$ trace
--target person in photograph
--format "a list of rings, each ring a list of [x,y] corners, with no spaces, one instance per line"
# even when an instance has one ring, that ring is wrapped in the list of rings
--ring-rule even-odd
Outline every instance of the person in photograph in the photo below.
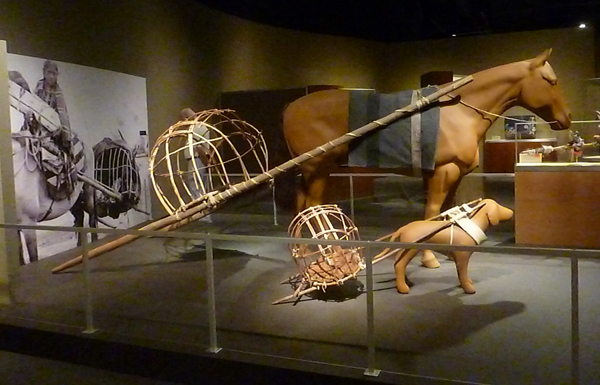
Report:
[[[33,93],[42,99],[58,113],[62,127],[67,130],[70,130],[70,123],[65,99],[61,88],[58,82],[58,77],[59,73],[57,63],[51,60],[45,60],[42,69],[43,78],[38,81]]]
[[[75,167],[76,158],[81,154],[74,154],[73,146],[75,142],[79,142],[71,131],[70,122],[65,99],[63,92],[58,82],[59,70],[56,62],[48,59],[43,62],[42,73],[43,77],[38,81],[34,89],[33,93],[45,102],[58,113],[61,126],[60,128],[52,132],[51,140],[59,149],[64,156],[58,156],[54,154],[46,159],[46,162],[54,164],[52,168],[53,172],[47,173],[47,183],[52,195],[59,199],[63,199],[70,196],[74,189],[75,180],[73,178],[73,171]]]

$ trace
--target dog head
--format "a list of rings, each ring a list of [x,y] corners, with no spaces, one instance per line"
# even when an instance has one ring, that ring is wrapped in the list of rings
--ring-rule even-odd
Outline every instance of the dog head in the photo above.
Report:
[[[491,225],[496,225],[503,221],[511,219],[513,215],[513,211],[499,204],[495,201],[491,199],[485,199],[481,202],[485,204],[485,205],[482,209],[486,214]]]

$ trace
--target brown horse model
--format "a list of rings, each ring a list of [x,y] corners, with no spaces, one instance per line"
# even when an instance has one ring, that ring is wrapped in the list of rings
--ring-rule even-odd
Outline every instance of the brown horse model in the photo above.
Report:
[[[475,169],[479,165],[478,143],[498,116],[513,106],[521,106],[535,113],[549,123],[553,130],[562,130],[571,126],[570,113],[562,93],[557,84],[557,77],[547,60],[551,52],[550,48],[533,59],[502,65],[473,74],[473,81],[437,103],[440,107],[440,126],[438,135],[434,171],[422,171],[427,190],[426,219],[439,214],[442,207],[451,207],[456,189],[463,176]],[[283,121],[284,135],[293,157],[304,153],[347,133],[349,117],[349,90],[328,90],[309,94],[291,103],[284,112]],[[347,158],[348,146],[344,145],[325,153],[300,165],[304,183],[297,191],[297,210],[323,203],[327,180],[332,170]],[[424,251],[421,263],[427,267],[438,267],[439,263],[431,251]],[[394,169],[393,171],[405,175],[416,176],[412,169]]]
[[[479,243],[458,224],[445,221],[414,221],[401,228],[391,237],[400,242],[413,242],[424,241],[434,243],[465,245],[474,245]],[[500,222],[512,218],[514,212],[490,199],[485,199],[477,206],[479,207],[471,218],[471,223],[481,230],[481,235],[491,225],[496,225]],[[455,260],[460,285],[466,294],[475,294],[475,289],[468,275],[468,265],[472,252],[468,251],[454,251],[446,253]],[[398,252],[394,266],[396,275],[396,284],[398,292],[407,294],[410,290],[406,282],[406,267],[418,252],[418,249],[405,249]]]

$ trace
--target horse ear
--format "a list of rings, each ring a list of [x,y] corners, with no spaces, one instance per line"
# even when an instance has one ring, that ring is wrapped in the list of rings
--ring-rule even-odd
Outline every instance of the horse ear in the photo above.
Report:
[[[540,54],[535,58],[531,61],[530,68],[532,69],[543,66],[548,60],[552,52],[552,48],[549,48]]]

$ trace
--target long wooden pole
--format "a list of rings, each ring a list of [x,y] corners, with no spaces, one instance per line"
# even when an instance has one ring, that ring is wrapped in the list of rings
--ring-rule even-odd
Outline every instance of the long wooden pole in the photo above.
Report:
[[[403,108],[397,110],[386,116],[365,125],[342,136],[294,158],[266,172],[248,180],[234,185],[223,191],[203,196],[191,203],[196,205],[185,210],[151,223],[139,229],[146,231],[163,230],[168,231],[184,225],[201,218],[206,215],[217,205],[254,187],[271,180],[275,177],[299,165],[304,162],[349,142],[374,130],[388,125],[421,109],[449,93],[473,81],[473,76],[467,76],[435,92],[427,97],[423,97],[415,102]],[[134,235],[127,235],[89,251],[87,258],[91,259],[131,242],[140,236]],[[54,268],[52,272],[57,273],[81,263],[83,256],[79,256]]]

